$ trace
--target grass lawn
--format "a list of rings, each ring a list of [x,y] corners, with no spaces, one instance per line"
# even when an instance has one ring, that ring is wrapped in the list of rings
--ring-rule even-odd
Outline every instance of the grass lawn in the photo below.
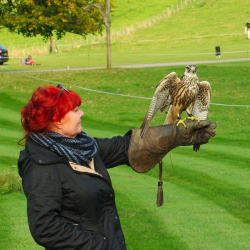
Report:
[[[198,65],[198,75],[200,79],[210,81],[212,88],[212,103],[209,115],[209,119],[217,122],[217,134],[207,145],[203,145],[198,153],[194,153],[191,147],[182,147],[174,149],[164,158],[163,185],[165,204],[161,207],[156,206],[158,167],[145,174],[138,174],[127,167],[123,166],[109,170],[116,193],[116,200],[127,244],[130,250],[146,249],[177,250],[250,250],[250,197],[249,193],[250,187],[249,179],[250,175],[250,148],[249,107],[225,106],[219,106],[214,104],[249,105],[250,84],[248,84],[249,66],[248,62]],[[59,82],[80,94],[83,100],[82,107],[85,113],[82,119],[83,129],[92,136],[105,137],[126,133],[130,129],[140,126],[148,106],[156,85],[160,79],[174,70],[180,77],[184,70],[184,66],[172,66],[155,68],[98,70],[15,74],[1,74],[0,90],[1,94],[0,103],[0,140],[1,156],[0,169],[1,177],[7,173],[17,174],[16,162],[21,148],[16,142],[23,136],[20,124],[20,110],[36,87],[50,84],[55,85]],[[0,240],[0,249],[6,250],[13,249],[42,249],[33,242],[28,229],[26,214],[26,201],[24,196],[21,192],[0,195],[0,232],[2,236]],[[152,125],[162,124],[165,118],[165,114],[158,114],[152,122]],[[7,190],[10,180],[1,186],[1,191]],[[20,184],[20,179],[14,180]]]

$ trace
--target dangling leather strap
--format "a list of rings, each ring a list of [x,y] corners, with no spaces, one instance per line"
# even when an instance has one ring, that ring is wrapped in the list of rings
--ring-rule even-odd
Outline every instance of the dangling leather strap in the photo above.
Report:
[[[159,178],[158,185],[157,200],[156,202],[157,206],[162,206],[164,204],[163,193],[163,189],[162,184],[163,186],[162,175],[162,159],[159,163]]]

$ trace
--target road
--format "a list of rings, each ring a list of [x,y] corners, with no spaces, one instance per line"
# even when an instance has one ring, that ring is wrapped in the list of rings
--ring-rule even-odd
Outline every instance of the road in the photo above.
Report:
[[[243,59],[238,59],[220,60],[222,59],[207,61],[196,61],[182,62],[162,63],[143,64],[129,65],[112,66],[112,68],[140,68],[155,67],[174,66],[178,65],[182,65],[195,64],[193,65],[202,64],[221,63],[231,62],[250,61],[250,58],[241,58]],[[81,68],[61,69],[40,70],[24,71],[12,71],[3,65],[0,67],[1,68],[8,71],[6,71],[0,70],[0,74],[3,73],[28,73],[33,72],[31,73],[40,72],[53,72],[72,71],[84,70],[103,69],[107,67],[95,67]]]
[[[206,61],[202,61],[182,62],[162,63],[138,64],[126,65],[112,66],[112,68],[143,68],[160,67],[171,66],[182,65],[195,64],[195,65],[199,64],[218,63],[237,62],[246,61],[250,61],[250,58],[243,58],[239,59],[235,59],[223,60],[218,59],[218,60]],[[69,71],[86,70],[99,69],[103,69],[107,67],[96,67],[82,68],[62,69],[54,69],[42,70],[22,71],[12,71],[3,65],[0,67],[1,68],[8,71],[4,71],[0,70],[0,74],[3,73],[24,73],[47,72],[54,72]]]

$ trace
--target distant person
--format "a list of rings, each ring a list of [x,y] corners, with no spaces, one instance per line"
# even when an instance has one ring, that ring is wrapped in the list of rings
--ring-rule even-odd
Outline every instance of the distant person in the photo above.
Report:
[[[248,36],[248,39],[250,39],[250,22],[247,22],[245,26],[245,34],[249,35]]]
[[[25,135],[25,149],[21,151],[18,163],[19,173],[22,178],[23,189],[27,199],[27,211],[29,228],[35,241],[47,250],[53,250],[57,249],[64,250],[82,249],[87,250],[126,250],[126,245],[115,203],[115,195],[107,169],[121,165],[127,165],[139,172],[148,171],[164,157],[166,153],[175,147],[207,143],[211,137],[215,135],[216,124],[209,121],[186,121],[186,127],[173,124],[158,126],[149,128],[142,140],[140,137],[141,129],[132,129],[123,136],[116,136],[112,138],[94,138],[83,131],[81,119],[84,114],[80,107],[82,100],[78,94],[59,85],[55,87],[51,86],[40,87],[32,94],[31,98],[21,112],[21,120]],[[87,100],[85,95],[83,102]]]
[[[32,57],[30,54],[25,60],[25,65],[27,65],[34,66],[36,64],[34,63],[36,62],[32,61]]]

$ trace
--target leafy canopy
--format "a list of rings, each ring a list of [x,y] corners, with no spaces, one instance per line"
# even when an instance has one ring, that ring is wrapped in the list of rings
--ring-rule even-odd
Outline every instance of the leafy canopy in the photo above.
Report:
[[[61,39],[66,32],[74,33],[85,36],[90,33],[101,33],[103,26],[103,19],[98,9],[92,7],[89,11],[85,11],[82,9],[94,1],[88,0],[6,0],[0,0],[0,26],[5,27],[11,32],[22,34],[26,37],[31,37],[40,34],[46,40],[55,32],[57,39]],[[99,4],[104,6],[104,1],[96,0],[94,2]]]

